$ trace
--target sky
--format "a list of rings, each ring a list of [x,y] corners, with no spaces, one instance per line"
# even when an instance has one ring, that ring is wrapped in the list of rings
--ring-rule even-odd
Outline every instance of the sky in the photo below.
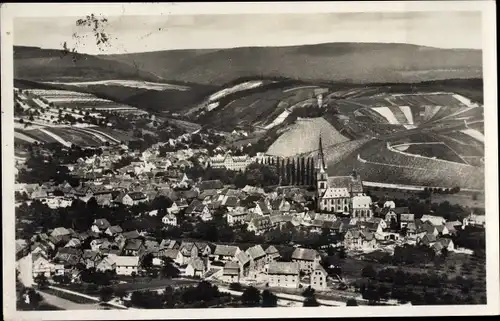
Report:
[[[171,15],[145,16],[121,16],[105,17],[109,20],[104,28],[110,39],[110,45],[99,50],[89,28],[76,26],[76,20],[83,17],[33,18],[16,18],[14,22],[14,45],[34,46],[44,48],[60,49],[65,41],[69,47],[75,47],[81,53],[98,54],[115,54],[177,49],[197,49],[226,48],[252,46],[279,46],[336,42],[361,42],[406,43],[442,48],[459,48],[482,49],[481,12],[443,12],[366,13],[278,14]],[[77,44],[72,36],[75,32],[80,39]]]

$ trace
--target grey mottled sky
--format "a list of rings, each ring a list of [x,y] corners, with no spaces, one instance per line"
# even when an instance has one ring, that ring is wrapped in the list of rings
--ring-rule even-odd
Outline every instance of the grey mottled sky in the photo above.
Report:
[[[72,34],[76,32],[79,36],[83,37],[77,47],[80,52],[91,53],[126,53],[176,49],[192,49],[223,48],[249,46],[276,46],[309,44],[329,42],[375,42],[408,43],[443,48],[464,48],[481,49],[481,12],[409,12],[405,13],[335,13],[313,14],[252,14],[141,16],[122,16],[108,17],[107,32],[111,37],[111,46],[103,52],[99,51],[89,30],[76,26],[75,22],[79,17],[41,18],[17,18],[14,22],[14,45],[38,46],[44,48],[61,48],[63,41],[73,46]]]

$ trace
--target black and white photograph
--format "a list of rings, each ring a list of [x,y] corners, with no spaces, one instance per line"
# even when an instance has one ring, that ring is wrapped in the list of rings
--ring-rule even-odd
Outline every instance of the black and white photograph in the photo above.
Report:
[[[494,1],[468,1],[367,3],[347,3],[295,3],[31,4],[2,4],[2,162],[4,257],[4,298],[8,298],[8,320],[46,320],[84,318],[189,318],[344,316],[453,314],[498,314],[498,171],[495,12]]]

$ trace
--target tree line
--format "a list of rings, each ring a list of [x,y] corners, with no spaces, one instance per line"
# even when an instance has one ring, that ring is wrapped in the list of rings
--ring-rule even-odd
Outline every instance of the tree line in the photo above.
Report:
[[[314,186],[316,183],[316,172],[313,157],[297,157],[293,158],[275,157],[264,158],[261,163],[275,167],[281,186],[295,185],[304,186]]]

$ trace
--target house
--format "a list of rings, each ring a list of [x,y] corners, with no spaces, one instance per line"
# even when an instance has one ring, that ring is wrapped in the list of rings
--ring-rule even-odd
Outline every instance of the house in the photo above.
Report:
[[[456,226],[455,226],[453,222],[446,222],[445,225],[447,229],[449,234],[451,235],[455,235],[457,232]]]
[[[352,202],[351,209],[351,215],[353,218],[357,218],[361,220],[366,220],[372,217],[373,217],[373,212],[371,208],[372,200],[370,196],[364,195],[360,195],[362,196],[356,196],[352,197],[351,202]]]
[[[194,242],[182,242],[179,248],[179,250],[185,258],[189,259],[193,259],[197,257],[198,257],[198,249],[195,244]]]
[[[55,238],[63,236],[70,235],[71,232],[67,229],[63,227],[57,227],[51,232],[50,236],[55,237]]]
[[[262,201],[260,201],[256,203],[256,208],[255,206],[254,213],[255,213],[259,215],[270,215],[270,210],[266,203]]]
[[[377,224],[377,226],[373,229],[376,231],[384,230],[390,226],[386,223],[386,221],[381,218],[377,217],[373,217],[366,220],[367,223],[369,223]],[[366,223],[361,223],[361,225],[366,224]]]
[[[230,211],[234,210],[239,204],[240,202],[239,198],[235,196],[228,196],[226,195],[222,200],[222,205],[224,206]]]
[[[386,224],[385,220],[380,219],[380,221],[373,220],[376,218],[374,218],[371,220],[362,222],[358,222],[357,226],[361,228],[362,229],[366,229],[374,233],[378,234],[382,234],[384,229],[384,226],[387,227],[387,222]]]
[[[300,270],[308,274],[312,272],[316,267],[319,263],[321,258],[319,254],[316,250],[303,248],[296,248],[292,255],[292,262],[296,262],[299,263]]]
[[[316,268],[312,271],[310,278],[310,285],[312,289],[317,290],[325,290],[327,287],[327,280],[328,274],[323,267],[322,267],[319,263]]]
[[[115,270],[116,268],[115,258],[118,257],[115,255],[109,255],[105,257],[97,264],[96,269],[98,271],[102,272]]]
[[[181,251],[180,251],[177,249],[162,249],[161,251],[160,249],[160,254],[163,258],[164,257],[171,259],[174,262],[180,266],[185,264],[185,258]]]
[[[248,214],[245,210],[234,210],[227,213],[226,218],[229,226],[233,226],[235,225],[242,224],[245,220]]]
[[[193,277],[197,277],[202,278],[205,274],[207,270],[207,267],[204,261],[200,258],[193,258],[188,264],[185,270],[184,275]]]
[[[400,216],[400,228],[402,229],[407,227],[408,225],[409,224],[415,221],[414,214],[404,213],[403,212]]]
[[[166,214],[162,219],[162,223],[166,225],[172,226],[176,226],[178,225],[177,218],[174,214]]]
[[[432,246],[437,240],[437,239],[436,235],[430,233],[426,233],[422,238],[418,238],[417,241],[418,244],[421,244],[427,246]]]
[[[268,283],[269,287],[277,287],[294,288],[298,288],[300,283],[299,277],[300,265],[296,262],[292,263],[288,262],[270,262],[267,273],[268,277]]]
[[[259,271],[264,269],[264,265],[266,264],[266,254],[261,245],[256,245],[254,246],[249,248],[245,251],[248,255],[250,258],[250,269],[253,270]]]
[[[114,259],[116,267],[116,274],[119,275],[132,275],[133,273],[137,274],[138,273],[139,265],[139,257],[137,256],[115,256]]]
[[[240,277],[246,277],[249,275],[250,265],[251,258],[250,257],[246,252],[242,251],[236,255],[236,261],[237,261],[239,265]]]
[[[128,239],[130,240],[126,240],[125,245],[123,249],[123,254],[126,256],[141,256],[145,251],[145,247],[142,240],[138,239]]]
[[[111,226],[107,219],[96,219],[91,227],[91,231],[98,233],[100,233],[104,232]]]
[[[144,193],[140,192],[130,192],[132,193],[128,193],[123,197],[122,202],[125,205],[131,206],[141,204],[139,203],[147,202],[148,200],[147,196]]]
[[[269,263],[275,261],[279,258],[280,258],[280,254],[277,248],[272,245],[271,245],[265,250],[266,254],[266,263]]]
[[[442,252],[445,247],[447,251],[454,251],[455,248],[452,240],[448,238],[440,238],[431,246],[435,251],[436,253],[440,253]]]
[[[54,272],[55,268],[54,264],[41,255],[35,255],[37,256],[33,256],[32,269],[32,273],[33,277],[36,277],[40,275],[43,275],[47,277],[50,277],[53,272]]]
[[[122,228],[118,225],[116,225],[108,227],[104,233],[109,236],[115,237],[116,235],[123,232]]]
[[[207,180],[205,181],[201,181],[197,186],[200,191],[211,190],[220,190],[224,188],[224,184],[219,180]]]
[[[83,263],[87,269],[92,268],[96,268],[102,257],[101,256],[98,251],[94,251],[87,249],[85,249],[82,256],[81,261],[82,265]]]
[[[161,241],[160,246],[160,250],[165,249],[179,249],[180,245],[180,242],[175,240],[165,239]]]
[[[213,246],[211,247],[208,243],[202,242],[195,242],[195,246],[197,247],[198,251],[198,256],[201,257],[207,257],[211,255]]]
[[[145,252],[148,253],[153,254],[154,257],[158,257],[160,254],[159,255],[160,248],[159,244],[156,240],[152,239],[148,239],[144,241]]]
[[[213,256],[215,260],[222,261],[231,261],[235,259],[237,254],[242,251],[241,250],[238,246],[224,245],[217,245],[212,256]]]
[[[435,226],[440,225],[444,225],[446,221],[443,217],[430,215],[423,215],[420,220],[423,222],[428,222],[433,223],[431,224]]]
[[[66,247],[70,247],[77,248],[82,246],[80,245],[82,245],[80,240],[76,238],[71,238],[73,239],[69,240],[65,246]]]
[[[463,228],[465,228],[467,226],[485,227],[485,215],[479,215],[472,213],[470,215],[463,219],[462,229]]]
[[[269,216],[259,216],[252,219],[251,219],[249,223],[248,222],[247,230],[251,232],[253,232],[258,235],[272,228],[272,224],[271,220]]]
[[[224,264],[221,280],[228,283],[239,283],[240,277],[239,265],[238,262],[234,261],[229,261]]]
[[[439,236],[445,235],[449,235],[450,233],[450,232],[446,225],[437,225],[439,226],[435,226],[436,230],[437,231]]]
[[[211,221],[213,218],[212,212],[209,208],[208,206],[204,206],[203,209],[199,215],[200,219],[204,222]]]

